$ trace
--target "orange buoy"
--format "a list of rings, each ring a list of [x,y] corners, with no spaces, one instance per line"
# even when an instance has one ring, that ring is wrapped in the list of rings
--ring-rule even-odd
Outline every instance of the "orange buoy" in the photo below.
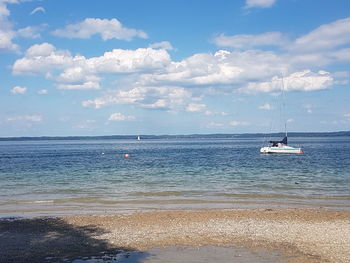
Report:
[[[125,155],[124,153],[124,158],[129,158],[130,156],[130,155],[126,153]]]

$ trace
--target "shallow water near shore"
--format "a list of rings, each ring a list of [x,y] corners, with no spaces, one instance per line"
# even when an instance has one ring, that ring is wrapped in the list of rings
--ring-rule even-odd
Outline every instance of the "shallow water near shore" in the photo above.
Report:
[[[238,263],[283,263],[283,262],[277,253],[268,253],[260,251],[253,252],[246,249],[238,248],[219,247],[211,246],[205,246],[197,248],[189,247],[182,247],[174,246],[176,247],[156,248],[143,252],[122,252],[116,255],[106,255],[99,257],[93,257],[73,260],[72,263],[151,263],[165,263],[163,262],[172,263],[199,263],[208,262],[225,263],[229,262]]]
[[[140,141],[128,139],[82,140],[0,141],[0,217],[17,216],[59,215],[119,212],[127,213],[142,210],[273,207],[320,207],[340,209],[350,209],[350,138],[345,136],[311,137],[293,137],[288,140],[291,145],[302,145],[305,155],[260,155],[259,150],[263,143],[263,138],[233,136],[229,138],[180,138],[144,139]],[[129,154],[129,158],[124,157],[125,152]]]

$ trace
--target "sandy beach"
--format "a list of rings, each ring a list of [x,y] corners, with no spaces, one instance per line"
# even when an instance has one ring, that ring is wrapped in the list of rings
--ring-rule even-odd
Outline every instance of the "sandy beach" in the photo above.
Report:
[[[301,262],[315,263],[332,262],[343,263],[348,262],[350,255],[350,211],[334,211],[319,209],[255,209],[245,210],[196,210],[141,212],[130,214],[100,215],[86,215],[23,219],[0,220],[0,262],[54,262],[98,255],[102,252],[118,253],[118,251],[145,251],[149,249],[173,246],[186,246],[197,247],[210,246],[243,248],[255,251],[279,252],[282,262],[296,263]]]

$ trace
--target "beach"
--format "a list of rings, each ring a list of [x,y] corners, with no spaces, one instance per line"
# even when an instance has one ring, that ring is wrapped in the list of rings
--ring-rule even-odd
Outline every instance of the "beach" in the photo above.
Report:
[[[350,211],[340,211],[317,209],[244,209],[235,210],[212,209],[208,210],[189,210],[138,212],[130,214],[87,215],[53,217],[41,217],[29,219],[9,219],[0,221],[0,262],[56,262],[67,261],[79,258],[97,256],[102,252],[118,253],[122,251],[146,251],[153,248],[162,248],[174,246],[197,247],[213,246],[218,247],[232,247],[248,249],[253,251],[278,252],[282,262],[295,263],[302,262],[312,263],[335,262],[340,263],[347,262],[350,257]]]

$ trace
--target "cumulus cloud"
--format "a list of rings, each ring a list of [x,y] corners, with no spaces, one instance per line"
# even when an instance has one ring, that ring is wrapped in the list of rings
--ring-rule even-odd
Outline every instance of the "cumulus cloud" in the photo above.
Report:
[[[0,50],[2,50],[17,51],[19,48],[19,46],[13,43],[12,40],[14,38],[15,34],[14,32],[10,30],[6,30],[0,29]]]
[[[48,43],[44,43],[31,46],[26,52],[24,57],[15,61],[14,65],[12,66],[12,70],[14,74],[34,74],[47,73],[54,69],[62,69],[72,64],[77,60],[82,59],[82,57],[72,57],[68,51],[62,51],[58,50],[52,45]]]
[[[105,52],[102,56],[88,59],[82,56],[72,56],[68,50],[57,50],[52,44],[46,43],[32,45],[26,52],[24,57],[16,61],[12,67],[13,73],[16,74],[34,74],[45,73],[53,69],[66,69],[59,78],[74,81],[75,78],[81,79],[83,75],[87,74],[108,73],[128,73],[146,71],[164,67],[166,64],[170,63],[170,55],[164,50],[157,50],[149,48],[141,48],[134,50],[115,49],[109,52]]]
[[[75,84],[58,84],[55,86],[59,89],[70,90],[84,90],[99,89],[101,88],[99,83],[98,82],[90,81],[86,81],[86,82]]]
[[[135,116],[133,115],[125,115],[121,113],[114,113],[112,114],[111,114],[108,120],[113,121],[117,121],[134,120],[135,118]]]
[[[39,38],[41,36],[39,32],[42,30],[42,27],[28,26],[29,27],[22,28],[18,30],[17,29],[16,36],[20,37],[29,38],[36,39],[34,38]]]
[[[198,102],[210,92],[222,92],[227,93],[237,91],[249,93],[267,92],[272,93],[281,90],[282,80],[279,76],[284,75],[284,90],[289,91],[310,91],[326,89],[337,83],[329,72],[320,70],[313,72],[310,68],[317,66],[330,64],[336,61],[350,61],[350,49],[343,48],[338,50],[334,50],[338,44],[326,50],[314,52],[299,51],[291,48],[298,41],[286,40],[283,34],[276,32],[254,35],[244,35],[230,36],[220,35],[221,39],[217,38],[217,44],[225,45],[238,49],[233,51],[221,50],[214,53],[198,53],[178,61],[173,61],[167,51],[172,45],[166,41],[152,44],[147,48],[141,48],[133,50],[114,49],[101,55],[89,58],[78,55],[72,55],[68,50],[60,50],[48,43],[34,45],[28,49],[23,57],[19,59],[12,65],[13,74],[41,74],[54,81],[57,88],[62,89],[102,89],[102,82],[107,74],[114,79],[114,90],[104,91],[101,95],[82,102],[82,106],[98,108],[114,104],[128,104],[143,108],[158,109],[169,111],[180,111],[201,112],[208,115],[216,114],[206,109],[205,104]],[[282,46],[287,43],[284,48],[277,52],[262,50],[238,50],[244,47],[250,48],[273,45]],[[332,28],[338,28],[338,23],[331,23]],[[260,109],[268,109],[268,105],[261,105]]]
[[[42,74],[51,76],[56,72],[62,71],[55,79],[57,83],[57,87],[61,89],[100,89],[99,81],[102,79],[97,74],[119,74],[141,72],[146,72],[163,68],[170,63],[170,57],[166,50],[161,49],[159,50],[148,48],[141,48],[134,50],[115,49],[109,52],[105,52],[102,56],[98,57],[86,58],[82,56],[72,56],[68,50],[57,50],[52,44],[46,43],[32,45],[26,52],[24,57],[15,61],[12,70],[14,74]]]
[[[12,94],[25,94],[27,90],[27,89],[26,87],[16,86],[12,88],[11,91]]]
[[[271,46],[279,47],[283,53],[278,54],[278,56],[288,64],[290,68],[299,68],[312,67],[315,65],[324,66],[339,62],[346,62],[350,61],[350,49],[346,45],[350,45],[350,18],[337,20],[331,23],[322,25],[309,33],[293,40],[288,38],[283,34],[279,32],[269,32],[252,35],[233,35],[229,36],[222,34],[215,37],[213,41],[217,46],[248,50],[252,48]]]
[[[245,8],[267,8],[272,6],[276,1],[277,0],[246,0],[246,3]]]
[[[115,39],[124,40],[130,40],[135,37],[144,38],[148,37],[146,33],[140,30],[132,29],[127,28],[123,26],[121,22],[114,18],[109,20],[107,19],[91,18],[87,18],[81,22],[75,24],[71,24],[62,29],[58,29],[52,32],[56,36],[71,38],[89,38],[92,36],[97,34],[100,35],[103,40]]]
[[[271,92],[278,91],[282,90],[282,88],[286,91],[313,91],[327,89],[331,87],[333,83],[333,79],[329,72],[321,71],[314,73],[309,70],[305,70],[305,71],[293,73],[283,79],[275,76],[270,81],[264,82],[251,82],[244,88],[240,91],[247,92],[251,92],[255,93],[260,92]]]
[[[83,101],[82,104],[85,107],[89,107],[100,108],[104,106],[115,104],[132,104],[143,108],[156,109],[173,110],[175,111],[184,109],[192,100],[192,94],[184,88],[180,87],[167,86],[157,87],[136,87],[126,90],[111,90],[101,97],[91,100]]]
[[[19,50],[19,46],[13,43],[13,39],[16,35],[16,33],[12,28],[12,24],[9,22],[8,17],[10,15],[10,11],[7,8],[6,3],[15,3],[15,1],[0,1],[0,52],[1,50],[10,51],[15,51]]]
[[[39,31],[40,32],[44,26],[30,26],[16,30],[13,29],[13,25],[8,18],[10,16],[10,12],[7,7],[7,4],[12,4],[17,3],[20,1],[12,0],[8,0],[6,1],[2,0],[0,3],[0,51],[5,51],[18,52],[21,47],[13,42],[16,37],[29,38],[36,38],[40,37]]]
[[[172,50],[174,49],[170,42],[166,41],[161,41],[163,42],[158,42],[150,44],[149,47],[149,48],[158,49]]]
[[[281,58],[272,52],[260,51],[231,52],[229,51],[219,50],[213,54],[207,53],[196,54],[179,62],[172,62],[162,71],[149,74],[142,74],[140,77],[140,83],[145,85],[156,84],[163,84],[167,85],[172,84],[188,86],[203,86],[216,85],[219,87],[225,85],[229,85],[233,87],[240,84],[248,79],[253,78],[257,79],[261,78],[265,78],[274,74],[278,74],[286,66]]]
[[[252,35],[238,35],[228,36],[221,34],[214,38],[214,42],[217,46],[222,47],[230,47],[238,49],[248,49],[261,46],[283,46],[288,43],[288,39],[282,33],[278,32],[268,32],[260,34]]]
[[[295,40],[294,44],[290,48],[295,51],[312,52],[323,50],[328,50],[350,43],[350,18],[343,19],[337,20],[329,24],[322,25],[316,29],[305,35]]]
[[[153,70],[157,69],[162,68],[170,62],[170,57],[168,53],[164,50],[157,50],[149,48],[140,48],[135,50],[131,50],[115,49],[110,52],[105,52],[103,56],[93,58],[86,60],[86,67],[92,71],[98,73],[127,73],[147,71]]]

